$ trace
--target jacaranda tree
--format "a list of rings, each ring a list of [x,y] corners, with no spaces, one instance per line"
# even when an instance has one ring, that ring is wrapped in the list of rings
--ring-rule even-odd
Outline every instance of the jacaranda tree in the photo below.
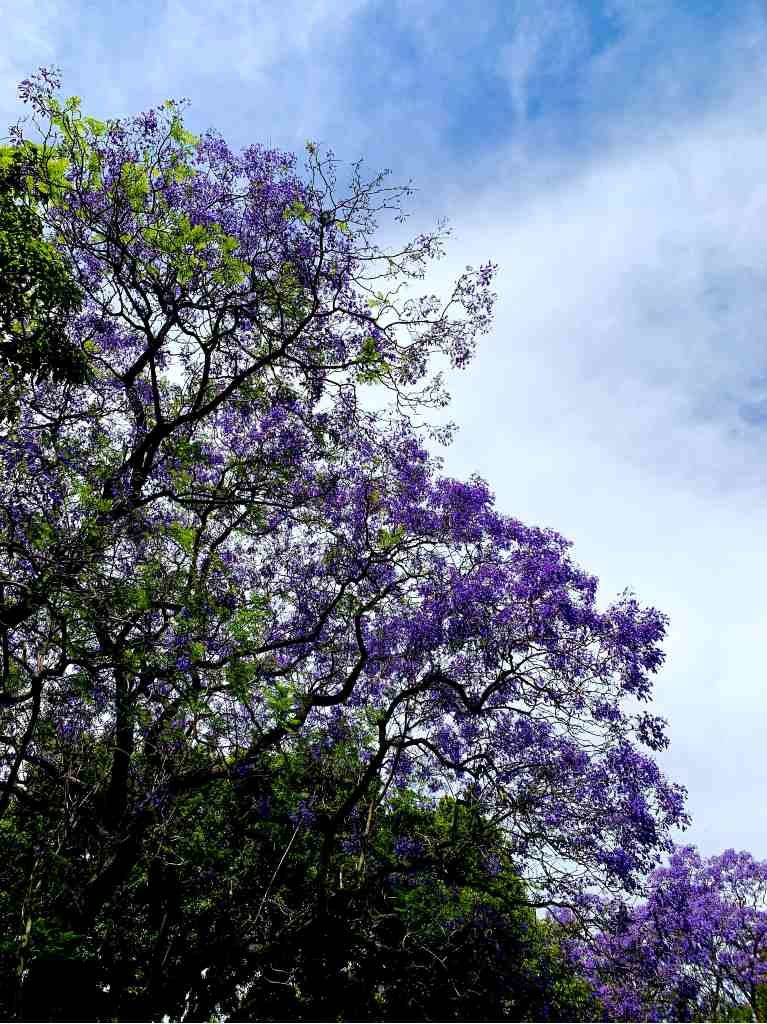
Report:
[[[764,1020],[767,1007],[763,986],[767,978],[767,863],[757,861],[749,854],[732,851],[704,860],[693,846],[676,848],[667,865],[654,870],[647,881],[646,901],[630,908],[619,902],[608,908],[607,925],[594,941],[575,945],[573,951],[611,1020]]]
[[[597,581],[572,563],[564,538],[500,514],[484,482],[445,479],[414,424],[415,412],[445,400],[439,379],[428,376],[434,354],[462,367],[491,320],[493,265],[465,270],[445,304],[433,296],[397,298],[442,251],[442,230],[385,253],[371,241],[377,212],[396,209],[407,189],[385,189],[381,176],[364,185],[355,166],[348,192],[338,191],[333,160],[309,144],[303,177],[293,156],[255,145],[235,155],[218,135],[191,136],[173,102],[122,122],[82,116],[78,100],[57,101],[55,76],[47,71],[21,85],[37,136],[16,130],[17,158],[46,202],[39,211],[45,239],[70,269],[83,302],[66,323],[68,343],[87,357],[87,380],[30,379],[17,416],[0,438],[0,640],[2,648],[0,809],[16,850],[15,866],[3,866],[16,908],[18,988],[52,932],[95,958],[116,945],[112,908],[125,907],[150,861],[165,878],[175,871],[166,838],[180,822],[193,829],[192,801],[214,799],[219,786],[271,770],[275,758],[316,737],[318,761],[332,757],[338,736],[354,744],[356,766],[332,790],[297,794],[295,812],[318,836],[313,878],[314,919],[328,921],[341,841],[367,849],[378,819],[405,788],[433,808],[444,794],[477,807],[483,820],[504,831],[516,874],[525,879],[527,903],[589,909],[594,887],[631,891],[670,845],[670,829],[685,821],[682,789],[665,781],[651,754],[666,744],[663,721],[636,706],[651,699],[651,676],[661,666],[665,616],[625,594],[603,611],[596,604]],[[171,910],[145,923],[144,941],[162,958],[180,935]],[[372,387],[391,399],[386,412],[372,413],[360,393]],[[129,957],[104,984],[131,989]]]

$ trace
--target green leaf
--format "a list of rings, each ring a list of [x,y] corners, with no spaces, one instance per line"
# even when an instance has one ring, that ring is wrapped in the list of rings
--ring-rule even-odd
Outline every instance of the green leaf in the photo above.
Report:
[[[383,528],[378,531],[377,542],[380,548],[384,551],[392,549],[405,536],[405,527],[400,525],[391,531]]]
[[[288,220],[295,219],[299,219],[307,224],[312,222],[313,218],[311,213],[301,201],[296,199],[287,206],[283,212],[283,219]]]
[[[172,522],[169,527],[169,532],[186,553],[191,553],[197,535],[197,530],[193,527],[185,527],[181,522]]]

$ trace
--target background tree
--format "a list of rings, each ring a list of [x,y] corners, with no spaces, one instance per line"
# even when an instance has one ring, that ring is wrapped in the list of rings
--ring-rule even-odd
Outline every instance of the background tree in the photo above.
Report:
[[[611,907],[607,925],[596,941],[575,947],[586,974],[612,1020],[765,1020],[764,982],[767,977],[767,863],[758,862],[749,854],[731,850],[705,861],[693,846],[676,849],[667,866],[654,870],[647,881],[647,900],[632,909],[620,904]]]

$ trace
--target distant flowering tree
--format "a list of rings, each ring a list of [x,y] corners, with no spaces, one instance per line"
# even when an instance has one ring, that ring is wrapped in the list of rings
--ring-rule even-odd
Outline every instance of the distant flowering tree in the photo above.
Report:
[[[748,853],[729,850],[719,856],[704,860],[693,846],[677,848],[665,867],[658,868],[648,877],[646,901],[632,909],[619,904],[610,908],[607,925],[594,942],[574,945],[574,951],[611,1020],[710,1020],[737,1019],[737,1008],[747,1007],[746,1019],[765,1020],[765,1000],[760,988],[767,980],[767,862],[758,862]]]
[[[670,828],[685,821],[682,789],[665,781],[651,754],[666,745],[663,720],[625,704],[650,701],[652,674],[661,666],[665,616],[625,595],[605,611],[596,606],[596,580],[572,564],[564,538],[499,514],[484,482],[444,479],[411,420],[418,408],[445,401],[439,380],[428,378],[429,357],[440,354],[462,367],[491,318],[493,265],[465,270],[446,305],[431,296],[397,302],[397,290],[440,253],[440,234],[421,236],[395,253],[382,253],[370,241],[375,211],[394,207],[403,192],[353,180],[349,196],[338,195],[332,162],[308,146],[308,181],[295,174],[293,156],[254,146],[235,156],[218,136],[191,137],[174,103],[121,122],[82,117],[77,99],[59,103],[48,72],[22,84],[42,139],[32,150],[19,129],[14,141],[49,200],[42,213],[46,237],[71,267],[83,303],[67,323],[68,340],[87,356],[87,379],[30,381],[15,421],[0,437],[0,812],[13,816],[20,803],[42,817],[21,879],[13,875],[22,924],[20,974],[34,947],[34,893],[41,902],[52,858],[65,859],[70,871],[46,906],[62,927],[97,944],[110,902],[129,897],[131,874],[149,846],[172,859],[157,834],[171,825],[177,800],[263,769],[265,756],[321,733],[320,760],[341,737],[355,741],[359,767],[331,803],[297,793],[295,820],[321,834],[315,889],[322,910],[339,837],[365,848],[377,808],[400,787],[415,787],[428,804],[445,791],[476,804],[509,834],[512,854],[536,901],[588,906],[593,885],[632,890],[670,844]],[[388,413],[366,413],[358,392],[371,384],[393,397]],[[170,925],[153,937],[161,960]]]

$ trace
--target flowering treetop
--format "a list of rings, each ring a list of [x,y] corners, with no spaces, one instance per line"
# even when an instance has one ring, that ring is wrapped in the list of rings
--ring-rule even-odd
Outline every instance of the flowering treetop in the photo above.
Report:
[[[646,882],[646,900],[631,909],[619,902],[608,908],[606,928],[592,942],[575,944],[574,952],[612,1020],[661,1020],[720,1019],[730,1006],[747,1005],[754,1020],[764,1019],[758,987],[767,980],[767,862],[758,862],[749,853],[730,850],[705,860],[693,846],[675,848],[666,865],[653,871]]]
[[[510,853],[541,901],[585,902],[593,885],[632,889],[669,846],[671,828],[685,821],[682,789],[665,780],[651,755],[667,743],[662,719],[627,709],[626,699],[649,702],[652,676],[661,665],[665,617],[625,594],[604,611],[596,606],[596,580],[572,563],[563,537],[499,514],[485,482],[447,480],[426,451],[407,413],[442,398],[439,382],[427,379],[432,354],[463,366],[490,318],[492,265],[462,274],[447,305],[430,296],[397,305],[394,278],[420,277],[426,260],[440,253],[439,235],[421,236],[397,253],[382,254],[369,240],[375,211],[392,206],[393,192],[354,179],[349,197],[338,197],[332,166],[310,149],[307,181],[296,175],[292,156],[254,146],[235,156],[218,136],[191,137],[173,103],[126,121],[99,122],[81,115],[77,100],[60,103],[46,74],[23,84],[43,141],[33,144],[17,135],[48,236],[70,263],[84,302],[68,326],[71,343],[88,356],[88,380],[31,382],[18,416],[0,438],[0,626],[3,638],[0,805],[33,797],[25,782],[33,764],[64,780],[74,752],[106,739],[112,756],[89,797],[117,851],[92,878],[81,908],[94,907],[130,868],[130,855],[156,814],[166,813],[179,794],[255,770],[266,753],[309,734],[358,744],[360,769],[341,802],[304,808],[325,837],[325,866],[338,834],[374,789],[382,801],[391,786],[416,785],[426,801],[441,790],[477,802],[509,831]],[[364,411],[358,389],[371,383],[389,389],[394,401],[388,415]]]

